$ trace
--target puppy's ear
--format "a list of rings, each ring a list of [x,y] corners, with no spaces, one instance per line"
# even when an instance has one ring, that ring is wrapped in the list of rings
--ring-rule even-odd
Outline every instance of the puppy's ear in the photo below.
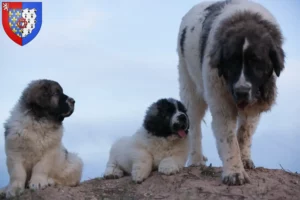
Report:
[[[217,68],[218,72],[218,76],[220,77],[224,74],[222,65],[223,59],[223,45],[220,43],[219,42],[216,46],[215,44],[211,52],[210,53],[210,66],[213,68]]]
[[[158,111],[160,111],[168,106],[169,103],[167,99],[161,99],[157,101],[155,105],[157,107]]]
[[[48,102],[49,97],[47,91],[48,93],[48,89],[47,86],[41,85],[43,86],[34,86],[26,91],[24,95],[25,99],[25,102],[28,104],[34,104],[40,107],[46,107]]]
[[[269,52],[269,54],[273,67],[274,70],[277,76],[278,77],[279,77],[281,72],[284,68],[284,64],[285,56],[283,49],[280,47],[278,47],[273,43],[272,47]]]

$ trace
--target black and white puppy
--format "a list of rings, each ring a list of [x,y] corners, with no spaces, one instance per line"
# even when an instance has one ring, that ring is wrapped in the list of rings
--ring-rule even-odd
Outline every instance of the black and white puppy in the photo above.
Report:
[[[140,183],[148,177],[152,170],[158,169],[159,172],[168,175],[176,173],[184,167],[187,157],[188,151],[186,135],[188,134],[189,124],[186,108],[180,101],[170,98],[168,99],[160,99],[151,105],[148,109],[145,116],[142,127],[133,135],[131,136],[122,137],[113,144],[110,151],[110,155],[105,172],[104,177],[109,178],[118,178],[123,177],[124,173],[131,174],[134,182]]]

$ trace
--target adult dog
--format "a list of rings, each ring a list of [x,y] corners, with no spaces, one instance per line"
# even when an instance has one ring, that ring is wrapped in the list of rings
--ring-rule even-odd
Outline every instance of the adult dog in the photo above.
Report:
[[[124,173],[131,174],[133,182],[140,183],[146,179],[150,175],[151,171],[157,169],[161,173],[168,175],[176,173],[183,168],[186,162],[188,154],[188,149],[186,136],[188,133],[189,123],[185,107],[180,101],[171,98],[169,99],[160,99],[149,107],[146,113],[142,126],[134,135],[121,138],[112,145],[109,158],[105,172],[103,177],[110,178],[118,178],[123,177]]]
[[[276,20],[268,10],[259,4],[246,0],[230,0],[226,1],[204,2],[196,5],[188,11],[182,20],[178,37],[178,45],[179,65],[178,65],[181,101],[186,105],[190,119],[190,157],[187,165],[200,165],[205,164],[202,153],[201,140],[202,136],[200,123],[203,118],[208,106],[212,115],[212,127],[216,140],[218,152],[223,164],[223,171],[222,178],[223,182],[229,185],[243,184],[250,181],[245,169],[254,168],[250,151],[252,138],[262,113],[270,110],[276,99],[276,81],[284,67],[285,54],[282,49],[283,37],[279,26]],[[237,136],[235,134],[238,123]]]
[[[6,196],[9,197],[20,194],[27,186],[31,189],[42,189],[49,185],[57,184],[71,186],[75,186],[80,182],[83,164],[81,159],[73,153],[67,151],[62,143],[63,129],[62,123],[65,118],[70,116],[74,110],[75,101],[63,93],[63,89],[57,82],[50,80],[34,80],[25,89],[16,105],[13,109],[9,118],[4,125],[5,131],[5,150],[7,158],[7,166],[10,179],[9,185],[6,188]]]

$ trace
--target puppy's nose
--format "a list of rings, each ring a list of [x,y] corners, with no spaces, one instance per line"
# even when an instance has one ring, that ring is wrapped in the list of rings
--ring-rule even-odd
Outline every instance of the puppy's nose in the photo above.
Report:
[[[234,92],[234,94],[237,100],[248,100],[248,99],[250,95],[250,93],[251,87],[245,86],[241,86],[243,87],[236,88]]]
[[[68,100],[71,104],[75,104],[75,100],[72,98],[68,98]]]

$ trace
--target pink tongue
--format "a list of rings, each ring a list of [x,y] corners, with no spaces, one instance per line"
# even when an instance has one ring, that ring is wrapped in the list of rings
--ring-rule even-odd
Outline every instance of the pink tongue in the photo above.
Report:
[[[179,136],[183,138],[184,136],[185,138],[186,134],[184,130],[179,130],[178,133]]]

